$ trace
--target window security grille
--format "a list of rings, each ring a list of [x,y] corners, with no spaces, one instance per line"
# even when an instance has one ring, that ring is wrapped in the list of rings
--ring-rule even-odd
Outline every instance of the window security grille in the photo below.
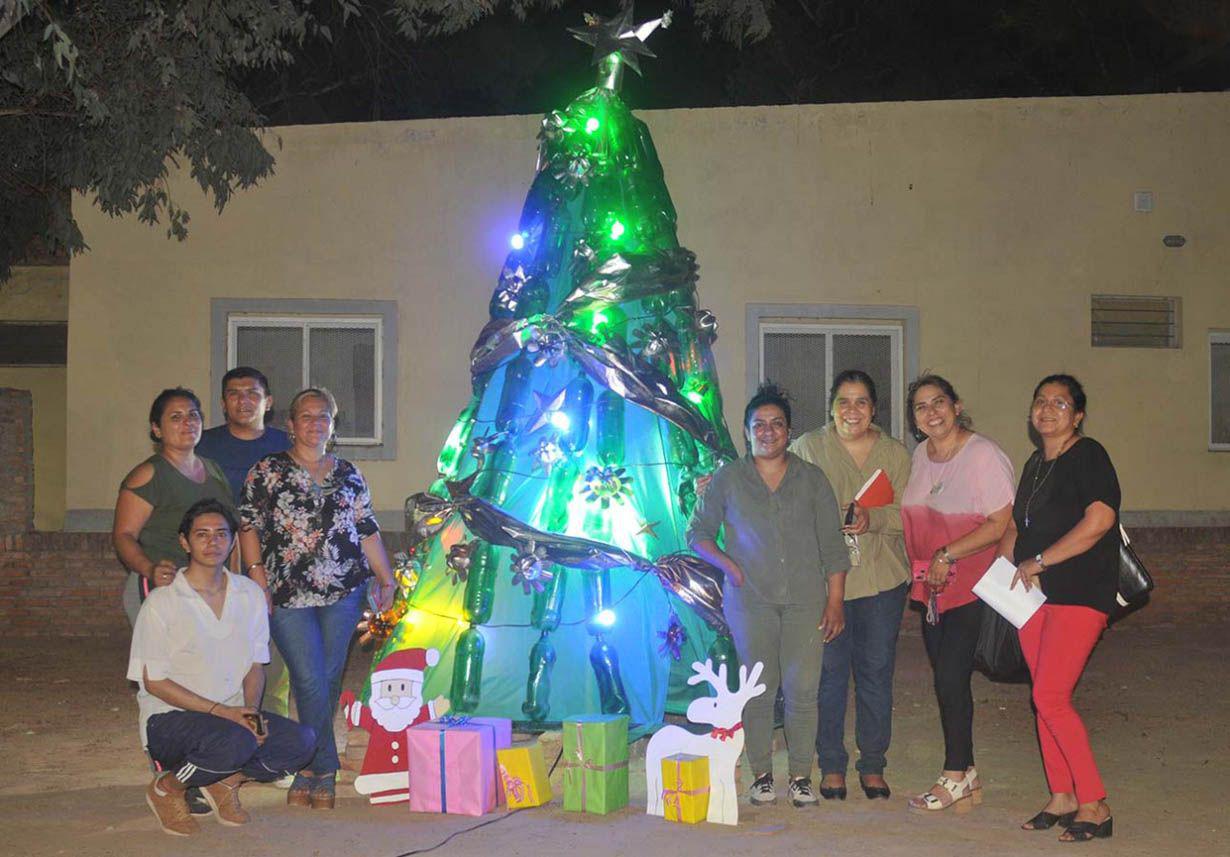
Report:
[[[1210,345],[1210,431],[1209,450],[1230,451],[1230,333],[1209,333]]]
[[[860,369],[868,373],[876,384],[879,403],[874,422],[900,440],[904,435],[899,403],[904,394],[901,328],[886,325],[832,324],[787,324],[765,323],[760,326],[761,344],[760,379],[771,379],[786,388],[792,397],[792,436],[828,423],[828,392],[834,376],[847,369]]]
[[[1098,347],[1175,348],[1180,347],[1178,316],[1178,298],[1112,295],[1092,295],[1091,300],[1091,346]]]
[[[338,443],[354,445],[377,445],[381,443],[381,348],[382,318],[353,318],[232,316],[229,321],[227,366],[251,365],[268,375],[278,409],[275,425],[286,419],[285,407],[296,391],[308,386],[325,386],[335,396],[339,409],[335,430]]]

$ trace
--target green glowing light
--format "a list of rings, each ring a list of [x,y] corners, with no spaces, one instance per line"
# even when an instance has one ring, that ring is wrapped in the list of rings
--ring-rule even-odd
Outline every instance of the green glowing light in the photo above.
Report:
[[[704,400],[703,394],[696,390],[692,390],[685,393],[686,397],[695,404],[701,404]]]
[[[625,227],[620,220],[615,220],[610,227],[610,238],[617,241],[625,232]]]
[[[601,312],[596,312],[592,318],[590,332],[595,333],[599,332],[602,326],[607,323],[608,319],[606,315]]]
[[[600,126],[600,121],[595,117],[590,117],[585,121],[584,129],[587,134],[593,134]]]

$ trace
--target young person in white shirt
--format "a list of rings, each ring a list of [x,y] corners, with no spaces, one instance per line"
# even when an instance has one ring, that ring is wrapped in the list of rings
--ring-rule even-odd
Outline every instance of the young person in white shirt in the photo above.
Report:
[[[236,539],[237,522],[230,510],[214,499],[194,503],[181,521],[179,539],[190,560],[169,585],[155,589],[142,606],[134,628],[127,676],[139,684],[140,730],[143,744],[159,769],[146,791],[146,800],[165,833],[187,836],[200,830],[187,807],[184,794],[189,787],[199,787],[220,823],[229,826],[243,825],[251,818],[238,802],[238,787],[248,780],[273,781],[299,769],[312,756],[316,739],[314,729],[259,709],[264,686],[264,663],[270,659],[267,603],[260,587],[249,579],[231,573],[224,567]]]

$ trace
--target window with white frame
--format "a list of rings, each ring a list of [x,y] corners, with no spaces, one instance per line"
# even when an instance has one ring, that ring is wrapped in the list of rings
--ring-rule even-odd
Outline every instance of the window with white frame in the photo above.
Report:
[[[257,367],[268,376],[273,391],[282,391],[281,402],[286,405],[295,391],[310,386],[324,386],[334,394],[339,408],[335,429],[337,443],[345,445],[375,446],[382,443],[382,392],[381,388],[383,319],[378,316],[348,317],[267,315],[231,315],[228,321],[227,366],[247,365]]]
[[[1210,428],[1209,449],[1217,451],[1230,451],[1230,332],[1209,332],[1210,358]]]
[[[834,377],[844,370],[859,369],[870,375],[877,388],[878,404],[874,422],[899,440],[904,438],[904,421],[900,404],[904,399],[905,371],[903,327],[891,322],[829,322],[820,319],[812,321],[760,321],[756,328],[759,354],[759,380],[771,379],[786,388],[792,396],[792,433],[796,436],[828,422],[827,396]]]

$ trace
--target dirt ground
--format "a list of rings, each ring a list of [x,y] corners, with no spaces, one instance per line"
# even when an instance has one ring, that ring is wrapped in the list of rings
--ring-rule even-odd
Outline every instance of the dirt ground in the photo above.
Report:
[[[461,855],[658,854],[770,853],[919,855],[1069,853],[1051,832],[1022,833],[1016,826],[1041,806],[1046,796],[1025,685],[997,685],[975,675],[977,758],[988,798],[968,816],[914,814],[905,807],[906,794],[929,786],[942,762],[942,746],[928,668],[912,615],[899,645],[893,746],[887,775],[895,791],[892,800],[869,802],[854,787],[846,802],[824,802],[816,809],[742,806],[738,828],[675,825],[644,815],[643,759],[632,761],[632,804],[609,817],[563,813],[559,799],[547,807],[479,819],[411,814],[403,807],[372,807],[347,784],[340,785],[337,811],[290,810],[274,786],[246,785],[242,795],[255,820],[243,829],[224,828],[205,818],[202,833],[191,839],[172,838],[159,831],[142,798],[148,774],[137,744],[135,698],[124,678],[126,640],[6,640],[0,658],[0,743],[10,771],[0,782],[0,855],[264,855],[393,857],[429,848],[456,834],[432,853]],[[1152,606],[1113,627],[1095,652],[1076,700],[1092,735],[1116,820],[1113,840],[1088,846],[1126,855],[1230,854],[1230,824],[1222,816],[1222,767],[1230,763],[1230,698],[1224,665],[1230,649],[1230,617],[1220,604],[1194,625],[1176,613]],[[356,651],[348,672],[348,687],[364,681],[365,657]],[[782,775],[786,761],[779,740],[776,766]],[[357,739],[349,755],[362,759]],[[552,777],[559,795],[559,771]]]

